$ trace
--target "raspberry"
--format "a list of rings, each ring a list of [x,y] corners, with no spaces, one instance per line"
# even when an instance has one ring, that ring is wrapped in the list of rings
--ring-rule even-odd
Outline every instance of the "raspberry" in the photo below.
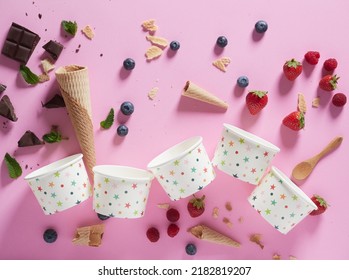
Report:
[[[332,71],[336,69],[338,64],[336,59],[332,58],[328,59],[324,62],[324,64],[323,65],[325,70],[330,71]]]
[[[179,231],[179,227],[175,224],[170,224],[168,227],[167,232],[170,237],[173,237],[177,235]]]
[[[334,105],[338,107],[342,107],[346,104],[347,100],[346,95],[345,95],[342,93],[338,93],[336,94],[332,97],[332,101],[333,105]]]
[[[148,239],[152,242],[157,242],[159,240],[160,236],[158,229],[154,227],[152,227],[148,229],[146,233]]]
[[[166,212],[166,216],[168,220],[168,221],[173,222],[171,223],[178,221],[180,216],[179,212],[177,212],[179,211],[173,208],[171,208]]]
[[[319,52],[315,51],[308,51],[304,56],[305,60],[310,64],[312,65],[316,65],[318,63],[320,56]]]

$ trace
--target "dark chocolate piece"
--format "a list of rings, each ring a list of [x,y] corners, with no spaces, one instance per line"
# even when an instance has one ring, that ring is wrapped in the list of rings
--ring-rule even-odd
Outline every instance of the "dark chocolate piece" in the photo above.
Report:
[[[26,28],[13,22],[9,30],[1,52],[4,55],[25,65],[28,61],[40,39],[40,37],[35,33],[31,31]]]
[[[0,83],[0,95],[5,91],[7,87],[5,87],[7,86]]]
[[[38,145],[42,145],[45,143],[39,139],[34,133],[29,130],[25,132],[18,142],[18,147],[25,147]]]
[[[43,46],[43,47],[50,55],[54,60],[57,60],[61,53],[63,49],[63,45],[59,43],[52,40],[50,40],[50,41]]]
[[[6,95],[4,95],[0,101],[0,115],[12,121],[16,122],[18,119],[15,113],[14,108],[8,96]]]
[[[53,108],[57,108],[66,107],[64,100],[62,96],[58,94],[57,93],[54,97],[44,104],[42,102],[42,107],[49,108],[47,109]]]

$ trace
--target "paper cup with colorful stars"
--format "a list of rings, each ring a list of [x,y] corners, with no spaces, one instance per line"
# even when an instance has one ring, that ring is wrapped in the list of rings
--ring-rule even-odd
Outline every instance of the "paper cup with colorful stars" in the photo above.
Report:
[[[170,148],[159,155],[148,164],[148,168],[155,176],[171,200],[175,201],[189,196],[201,190],[213,181],[215,177],[215,173],[202,141],[202,137],[197,136],[188,139]]]
[[[77,154],[62,159],[40,168],[26,176],[25,179],[28,183],[39,203],[42,209],[47,216],[70,208],[77,205],[86,200],[91,196],[91,187],[84,163],[83,162],[83,154]]]
[[[256,211],[268,222],[276,229],[282,233],[287,234],[292,229],[311,212],[317,209],[317,207],[307,195],[284,174],[275,167],[272,167],[270,171],[265,176],[260,183],[254,190],[248,198],[249,202]]]
[[[144,216],[149,193],[152,181],[154,177],[149,171],[126,166],[102,165],[93,167],[94,177],[94,183],[93,206],[95,212],[106,216],[120,218],[139,218]]]
[[[280,150],[278,147],[255,135],[239,128],[225,123],[224,126],[221,137],[214,154],[213,165],[222,171],[234,177],[251,184],[257,185],[270,165],[271,161]]]

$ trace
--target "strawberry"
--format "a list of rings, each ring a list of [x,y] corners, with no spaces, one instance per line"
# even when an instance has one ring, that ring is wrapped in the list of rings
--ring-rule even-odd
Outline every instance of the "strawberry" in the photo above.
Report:
[[[298,131],[304,128],[305,124],[305,122],[304,113],[303,113],[299,111],[296,111],[291,113],[284,118],[282,123],[287,127],[295,131]]]
[[[332,91],[336,89],[337,87],[338,79],[341,78],[336,75],[332,76],[333,75],[326,75],[320,80],[319,85],[319,87],[324,90],[327,91]]]
[[[318,63],[320,56],[319,52],[315,51],[308,51],[304,56],[305,60],[310,64],[312,65],[316,65]]]
[[[246,97],[246,101],[247,107],[250,112],[252,115],[256,115],[258,113],[267,105],[268,101],[267,91],[252,91],[248,93]]]
[[[167,216],[168,221],[173,222],[175,222],[179,220],[180,215],[178,211],[179,210],[173,209],[175,208],[172,208],[168,209],[166,213],[166,218]]]
[[[293,58],[290,60],[285,62],[284,66],[283,67],[283,71],[285,75],[285,76],[288,80],[293,81],[302,73],[302,66],[301,62],[297,61]]]
[[[169,225],[167,231],[168,235],[171,237],[173,237],[177,235],[179,231],[179,227],[175,224],[173,224],[173,223]]]
[[[332,58],[325,60],[325,61],[323,65],[324,69],[330,72],[335,70],[337,68],[338,64],[337,60],[333,58]]]
[[[189,213],[191,217],[197,217],[203,214],[205,210],[205,202],[204,204],[205,195],[204,195],[200,198],[196,198],[193,194],[194,198],[192,199],[188,202],[187,207]]]
[[[152,242],[157,242],[159,240],[160,236],[158,229],[154,227],[150,227],[147,231],[146,234],[148,239]]]
[[[329,205],[327,203],[323,198],[318,195],[313,195],[311,198],[311,199],[315,204],[318,208],[317,210],[314,210],[309,214],[314,216],[316,215],[319,215],[325,212],[327,209]]]
[[[332,101],[333,105],[337,106],[338,107],[342,107],[346,104],[347,100],[347,98],[345,94],[341,93],[337,93],[332,97]]]

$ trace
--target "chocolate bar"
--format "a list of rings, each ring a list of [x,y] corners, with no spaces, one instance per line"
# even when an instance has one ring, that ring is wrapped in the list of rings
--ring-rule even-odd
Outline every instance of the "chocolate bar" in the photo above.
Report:
[[[18,120],[15,113],[14,108],[8,96],[6,95],[4,95],[0,101],[0,115],[14,122]]]
[[[50,40],[50,41],[43,46],[43,47],[50,55],[54,60],[57,60],[63,49],[63,45],[59,43],[52,40]]]
[[[32,54],[40,39],[40,37],[35,33],[31,31],[26,28],[13,22],[9,30],[1,52],[4,55],[25,65],[28,61]]]
[[[54,97],[44,104],[45,103],[42,103],[42,107],[44,107],[48,109],[55,108],[67,107],[66,106],[64,100],[62,96],[58,94],[57,93]]]
[[[7,86],[0,83],[0,95],[5,91],[7,87],[5,87]]]
[[[29,130],[25,132],[18,142],[18,147],[25,147],[38,145],[42,145],[45,143],[39,139],[34,133]]]

